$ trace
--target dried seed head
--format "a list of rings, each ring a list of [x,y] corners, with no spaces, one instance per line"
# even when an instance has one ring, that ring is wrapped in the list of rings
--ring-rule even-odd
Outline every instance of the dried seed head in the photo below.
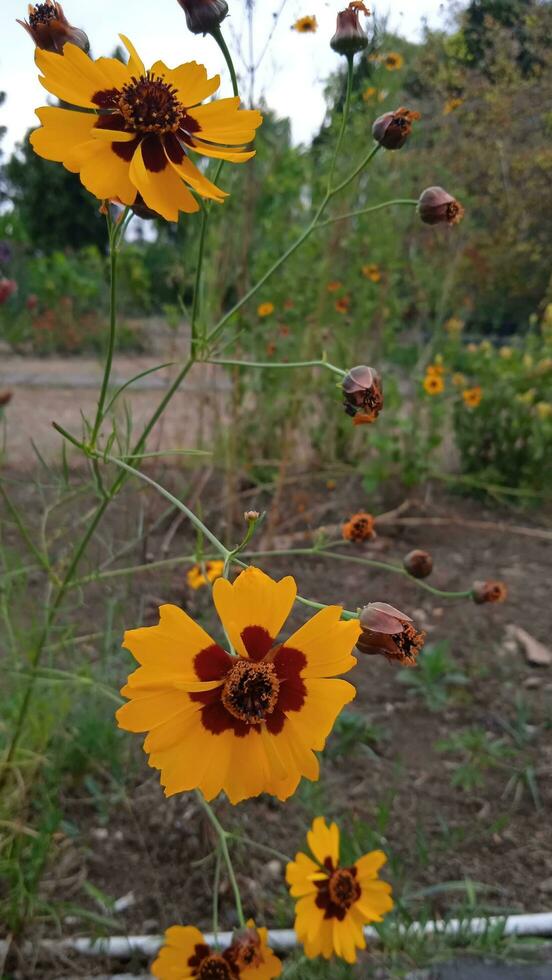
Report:
[[[473,600],[476,604],[497,603],[503,602],[507,599],[508,590],[506,584],[501,581],[476,581],[472,587],[472,596]]]
[[[464,208],[458,201],[442,188],[438,186],[433,186],[423,191],[418,201],[418,212],[423,222],[432,225],[443,223],[451,225],[459,223],[464,215]]]
[[[29,6],[28,21],[16,20],[24,28],[31,37],[36,46],[40,49],[61,54],[66,43],[73,43],[88,54],[89,48],[89,42],[85,32],[70,25],[64,13],[60,3],[53,0],[45,0],[47,1]]]
[[[370,12],[362,0],[353,0],[347,8],[337,14],[336,31],[330,42],[332,49],[338,53],[349,57],[365,49],[368,45],[368,36],[360,24],[359,15],[362,11],[367,17]]]
[[[412,130],[412,123],[420,118],[420,113],[402,107],[393,112],[388,112],[377,118],[372,127],[372,134],[375,141],[388,150],[395,150],[401,148],[406,142]]]
[[[360,542],[368,540],[374,536],[374,519],[371,514],[364,512],[358,512],[351,517],[349,521],[342,525],[342,534],[344,539],[356,542]]]
[[[403,560],[403,564],[406,571],[412,576],[416,578],[421,579],[428,577],[431,573],[433,568],[433,560],[431,556],[428,552],[421,550],[413,550],[407,554]]]
[[[188,29],[195,34],[204,34],[211,33],[216,30],[228,14],[228,3],[224,0],[177,0],[185,14]]]
[[[342,389],[344,397],[344,404],[346,413],[353,418],[356,424],[375,421],[384,406],[383,393],[381,380],[379,375],[373,368],[363,365],[359,365],[349,370],[342,383]]]
[[[398,662],[403,666],[416,666],[417,657],[424,645],[425,633],[416,630],[410,617],[386,603],[375,602],[365,606],[360,615],[361,634],[356,645],[359,652],[369,655],[380,654],[390,661]]]

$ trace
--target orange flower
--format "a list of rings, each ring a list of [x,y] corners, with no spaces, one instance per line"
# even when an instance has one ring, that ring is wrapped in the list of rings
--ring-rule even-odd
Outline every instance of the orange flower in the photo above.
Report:
[[[424,390],[428,395],[433,396],[440,394],[444,391],[445,387],[444,381],[441,375],[436,373],[428,372],[425,377],[423,383]]]
[[[462,396],[465,406],[471,409],[478,407],[482,399],[482,390],[481,386],[474,386],[474,387],[466,389],[462,392]]]
[[[316,16],[310,16],[304,16],[300,18],[292,25],[292,29],[300,33],[315,33],[318,27]]]
[[[371,263],[362,266],[362,273],[364,277],[368,279],[374,283],[379,283],[382,278],[382,274],[379,265],[375,263]]]
[[[275,307],[273,303],[269,301],[260,304],[257,309],[257,313],[259,317],[264,318],[269,316],[275,311]]]
[[[446,115],[450,114],[454,112],[463,104],[464,100],[461,98],[449,98],[445,103],[443,107],[443,114]]]
[[[342,534],[344,539],[356,542],[361,542],[369,539],[374,536],[374,519],[371,514],[364,512],[358,512],[351,517],[349,521],[342,525]]]
[[[404,66],[404,58],[400,53],[394,52],[390,52],[387,54],[382,56],[383,63],[386,69],[390,71],[399,70]]]
[[[345,314],[349,311],[350,305],[350,300],[348,296],[343,296],[336,300],[335,307],[336,311],[341,314]]]
[[[338,292],[342,287],[342,282],[335,280],[327,283],[327,291],[331,293]]]
[[[200,930],[192,926],[172,926],[165,933],[165,942],[151,968],[151,974],[159,980],[273,980],[281,975],[282,965],[267,944],[268,933],[265,928],[256,929],[253,920],[249,920],[246,929],[235,935],[230,946],[222,953],[208,946]]]

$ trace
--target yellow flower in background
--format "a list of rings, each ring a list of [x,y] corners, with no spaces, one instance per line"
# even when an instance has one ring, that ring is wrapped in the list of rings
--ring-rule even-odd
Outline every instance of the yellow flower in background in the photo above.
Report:
[[[390,52],[382,56],[383,63],[386,69],[390,71],[403,69],[404,59],[400,53],[394,52]]]
[[[314,781],[319,778],[319,761],[314,753],[322,751],[340,710],[355,697],[355,687],[337,676],[349,671],[357,662],[351,654],[361,632],[358,619],[341,621],[341,606],[328,606],[312,617],[286,641],[278,641],[279,633],[294,604],[298,587],[290,575],[276,582],[257,568],[249,567],[232,583],[221,577],[213,584],[213,602],[235,654],[231,655],[178,606],[161,605],[159,625],[125,632],[124,645],[140,664],[121,693],[130,700],[116,712],[119,726],[127,731],[148,733],[143,745],[151,767],[161,770],[161,781],[167,796],[199,788],[208,801],[224,790],[232,805],[266,791],[283,801],[294,793],[302,776]]]
[[[435,373],[427,373],[423,382],[423,386],[426,393],[431,396],[441,394],[445,389],[445,385],[443,377],[439,374]]]
[[[426,374],[430,376],[434,375],[439,377],[443,377],[445,370],[444,366],[440,357],[441,356],[436,354],[435,361],[427,366],[426,370]]]
[[[369,102],[377,98],[378,93],[378,89],[374,86],[370,86],[364,90],[362,94],[362,97],[365,102]]]
[[[464,327],[464,321],[457,317],[450,317],[444,324],[444,328],[447,333],[452,337],[456,337],[460,336],[463,331]]]
[[[478,407],[482,399],[482,390],[481,386],[476,386],[462,391],[462,397],[465,405],[469,408],[474,408]]]
[[[300,33],[315,33],[318,27],[316,16],[304,16],[300,18],[292,25],[292,29]]]
[[[160,60],[147,71],[130,41],[121,35],[130,56],[127,65],[114,58],[91,59],[74,44],[65,44],[62,54],[36,49],[36,62],[41,74],[40,81],[48,92],[78,109],[49,106],[35,110],[42,126],[31,134],[30,141],[36,153],[43,158],[62,163],[66,169],[79,174],[82,184],[99,199],[116,199],[125,205],[133,205],[139,194],[147,207],[168,220],[177,221],[180,212],[192,213],[200,209],[193,193],[220,203],[228,195],[217,187],[190,161],[190,150],[203,156],[242,163],[255,155],[247,148],[263,118],[258,111],[239,109],[239,98],[226,98],[200,105],[219,88],[220,76],[208,79],[206,68],[192,61],[171,70]]]
[[[458,387],[462,387],[466,385],[467,380],[464,374],[460,373],[461,372],[457,372],[452,375],[452,382],[454,386]]]
[[[263,302],[258,306],[257,311],[259,317],[264,318],[271,315],[275,310],[275,305],[271,302]]]
[[[443,110],[443,115],[447,115],[454,112],[463,104],[464,100],[461,98],[450,98],[444,103]]]
[[[513,355],[513,349],[508,346],[502,346],[499,350],[499,354],[502,359],[510,359]]]
[[[363,265],[361,270],[364,277],[368,279],[374,283],[379,283],[382,278],[382,274],[379,265],[375,263],[370,263],[372,264]]]
[[[542,401],[535,404],[535,409],[538,416],[541,420],[552,418],[552,404]]]
[[[203,566],[197,564],[188,570],[186,577],[188,586],[193,589],[196,590],[214,581],[223,574],[224,566],[224,561],[218,560],[213,561],[206,561]]]
[[[273,980],[281,974],[282,964],[267,944],[268,933],[265,928],[256,928],[253,920],[249,920],[246,927],[235,934],[229,947],[222,953],[210,948],[200,930],[192,926],[173,926],[165,931],[165,942],[151,968],[151,974],[159,980],[240,980]]]
[[[380,922],[393,907],[390,884],[378,878],[378,872],[388,858],[380,849],[364,855],[349,867],[340,867],[340,835],[338,826],[334,823],[327,825],[324,817],[316,817],[306,837],[312,856],[301,852],[297,853],[294,861],[287,865],[286,876],[291,896],[297,900],[295,930],[304,947],[306,956],[312,958],[320,955],[329,960],[334,953],[352,965],[357,959],[357,949],[364,949],[366,945],[362,927],[369,922]]]

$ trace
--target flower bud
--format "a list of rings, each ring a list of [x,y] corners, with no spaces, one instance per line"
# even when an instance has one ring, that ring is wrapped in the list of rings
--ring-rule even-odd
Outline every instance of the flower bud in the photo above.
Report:
[[[195,34],[206,34],[215,31],[228,14],[228,3],[224,0],[178,0],[179,3],[185,14],[187,26],[190,31]]]
[[[344,397],[344,404],[346,413],[353,418],[356,425],[365,422],[374,422],[383,408],[383,395],[381,379],[378,373],[370,367],[363,365],[352,367],[345,377],[342,384],[342,389]]]
[[[356,542],[361,542],[369,539],[374,536],[374,519],[372,515],[365,512],[360,512],[353,515],[347,523],[343,524],[342,529],[342,534],[344,539]]]
[[[260,519],[260,512],[253,510],[248,511],[244,512],[244,520],[249,523],[250,522],[254,522]]]
[[[254,970],[263,964],[263,960],[261,948],[261,942],[259,934],[254,927],[245,927],[235,932],[231,943],[226,952],[225,957],[228,963],[230,963],[236,976],[241,975],[241,972],[247,970]]]
[[[428,577],[431,573],[433,568],[433,560],[431,556],[428,552],[421,550],[413,550],[407,554],[403,560],[403,565],[408,574],[416,578],[421,579]]]
[[[472,587],[472,599],[477,604],[496,603],[505,602],[508,592],[506,584],[501,581],[476,581]]]
[[[361,635],[355,645],[360,652],[368,655],[379,654],[384,656],[390,661],[398,662],[403,666],[416,666],[416,659],[424,644],[425,634],[414,627],[412,619],[387,603],[375,602],[365,606],[360,615]]]
[[[72,43],[87,53],[90,47],[88,38],[84,31],[70,25],[64,13],[60,3],[53,0],[45,0],[45,2],[29,5],[28,12],[29,21],[16,20],[31,36],[37,48],[44,50],[61,54],[66,43]]]
[[[451,225],[459,223],[464,215],[464,208],[458,201],[442,188],[438,186],[432,186],[423,191],[418,201],[418,212],[422,222],[432,225],[443,223]]]
[[[336,31],[330,42],[332,49],[338,53],[349,57],[365,49],[368,45],[368,38],[366,33],[360,25],[359,15],[362,11],[367,17],[370,12],[362,0],[352,0],[347,9],[337,14]]]
[[[372,127],[372,134],[375,141],[388,150],[395,150],[401,148],[406,142],[412,130],[412,122],[420,119],[420,113],[402,107],[394,111],[385,113],[376,120]]]

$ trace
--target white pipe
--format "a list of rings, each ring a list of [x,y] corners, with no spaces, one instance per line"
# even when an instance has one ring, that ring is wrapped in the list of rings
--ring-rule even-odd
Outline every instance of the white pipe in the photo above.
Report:
[[[504,935],[552,936],[552,912],[513,915],[505,917],[496,916],[467,919],[452,919],[446,922],[432,921],[425,923],[414,923],[408,927],[400,926],[399,931],[405,934],[433,935],[481,934],[491,927],[503,924]],[[163,943],[163,936],[118,936],[95,939],[75,937],[62,940],[44,940],[39,943],[39,948],[49,952],[71,952],[86,956],[102,956],[120,960],[128,959],[137,952],[146,960],[153,958]],[[269,944],[275,951],[286,952],[299,946],[294,930],[269,930]],[[229,946],[232,938],[232,932],[220,932],[217,938],[221,947]],[[374,927],[366,927],[364,932],[367,939],[373,941],[380,938]],[[7,954],[7,942],[0,941],[0,959]],[[214,940],[213,934],[206,934],[206,943],[212,945]]]

